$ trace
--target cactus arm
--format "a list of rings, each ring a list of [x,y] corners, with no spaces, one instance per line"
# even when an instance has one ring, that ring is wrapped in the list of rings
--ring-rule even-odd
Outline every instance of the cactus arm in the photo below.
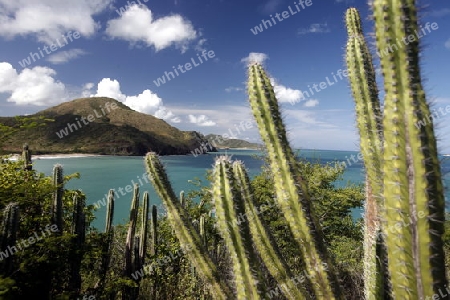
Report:
[[[167,208],[168,218],[182,247],[188,250],[187,254],[192,262],[196,265],[197,269],[201,272],[206,281],[210,283],[211,291],[215,298],[227,300],[233,298],[233,294],[230,289],[220,277],[216,267],[212,261],[207,251],[203,246],[200,237],[194,228],[176,196],[171,186],[163,166],[155,153],[148,153],[145,158],[145,162],[150,181]]]
[[[240,211],[245,216],[245,211],[240,210],[239,203],[241,199],[235,187],[236,185],[230,162],[227,157],[219,157],[216,161],[214,170],[213,193],[214,204],[216,209],[217,219],[217,224],[229,250],[233,266],[234,276],[237,293],[237,299],[259,299],[257,284],[252,272],[257,266],[250,263],[255,260],[250,256],[253,254],[251,250],[251,238],[244,225],[238,226],[237,222]]]
[[[365,41],[359,13],[355,8],[349,8],[346,13],[346,23],[348,35],[346,50],[346,61],[352,93],[354,98],[360,139],[360,147],[363,154],[366,174],[366,190],[364,238],[364,293],[367,300],[383,299],[385,292],[384,279],[384,268],[377,256],[377,247],[377,241],[379,237],[380,229],[379,211],[382,206],[382,174],[381,170],[382,142],[381,113],[374,68],[372,62],[372,57]]]
[[[247,220],[244,221],[249,224],[252,237],[256,247],[269,271],[280,287],[285,287],[287,288],[281,289],[287,299],[297,300],[295,299],[307,299],[305,295],[307,295],[306,291],[300,286],[295,285],[294,277],[282,256],[277,246],[274,238],[266,228],[263,221],[259,216],[255,208],[256,204],[252,196],[253,193],[250,185],[250,181],[242,163],[237,161],[233,163],[233,172],[240,190],[247,214]]]
[[[419,40],[414,41],[400,47],[388,55],[381,57],[381,64],[384,76],[385,95],[385,111],[383,123],[385,129],[384,164],[384,192],[386,209],[385,216],[387,227],[390,231],[387,235],[389,267],[392,279],[394,298],[413,299],[421,299],[432,296],[443,290],[446,283],[445,269],[442,239],[444,216],[444,200],[441,173],[437,156],[437,151],[432,122],[425,126],[417,126],[417,122],[431,115],[422,86],[419,67]],[[373,4],[377,48],[380,53],[410,35],[414,35],[419,31],[415,4],[415,0],[375,0]]]
[[[305,183],[301,180],[294,154],[288,143],[285,129],[273,88],[261,65],[252,63],[249,67],[248,94],[251,107],[259,128],[260,134],[266,146],[270,164],[274,177],[274,182],[277,202],[281,209],[301,250],[301,254],[306,266],[306,271],[312,279],[315,294],[318,299],[342,299],[342,291],[326,248],[321,228],[312,211],[312,205],[307,192]]]

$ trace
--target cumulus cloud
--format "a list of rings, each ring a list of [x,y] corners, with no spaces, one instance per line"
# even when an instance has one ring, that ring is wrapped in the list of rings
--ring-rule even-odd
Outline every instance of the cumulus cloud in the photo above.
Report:
[[[74,59],[87,53],[84,50],[80,49],[72,49],[70,50],[64,51],[60,51],[53,54],[48,57],[47,60],[48,61],[54,64],[62,64]]]
[[[302,100],[303,96],[301,90],[294,89],[290,88],[278,83],[276,79],[275,78],[271,78],[270,80],[273,87],[274,87],[274,91],[278,101],[281,103],[296,103]]]
[[[8,102],[12,102],[18,105],[34,105],[39,106],[54,105],[65,101],[68,97],[65,85],[61,82],[54,79],[56,73],[52,68],[37,66],[31,69],[27,68],[24,69],[19,72],[13,68],[11,64],[4,62],[0,62],[0,93],[11,94],[7,99]]]
[[[210,120],[207,116],[202,114],[197,116],[190,114],[188,115],[189,119],[189,122],[195,124],[199,126],[209,127],[210,126],[215,126],[216,124],[214,121]]]
[[[314,107],[318,105],[319,104],[319,100],[315,99],[309,99],[311,100],[307,100],[304,104],[305,107]]]
[[[163,17],[157,19],[153,16],[152,11],[143,5],[132,5],[125,11],[122,14],[119,18],[111,20],[107,23],[106,34],[113,38],[121,39],[133,43],[137,43],[142,42],[148,46],[152,46],[158,51],[174,45],[185,51],[187,43],[197,38],[197,33],[190,21],[177,14]],[[200,42],[201,47],[204,42]]]
[[[77,31],[83,36],[92,36],[100,26],[94,21],[93,16],[103,11],[113,1],[109,0],[83,0],[71,1],[49,0],[32,1],[26,0],[0,0],[0,35],[8,38],[12,38],[16,36],[33,35],[40,41],[48,44],[52,44],[64,34],[70,30]],[[35,16],[45,16],[40,18]]]
[[[269,57],[266,54],[262,53],[260,53],[250,52],[248,56],[241,59],[241,63],[242,62],[246,64],[257,63],[263,64]]]
[[[165,107],[161,98],[156,94],[149,90],[144,90],[140,95],[128,96],[121,92],[120,84],[116,79],[104,78],[98,83],[96,94],[91,96],[102,97],[108,97],[116,99],[122,102],[134,110],[144,113],[149,114],[161,119],[168,120],[174,123],[178,123],[182,120]]]

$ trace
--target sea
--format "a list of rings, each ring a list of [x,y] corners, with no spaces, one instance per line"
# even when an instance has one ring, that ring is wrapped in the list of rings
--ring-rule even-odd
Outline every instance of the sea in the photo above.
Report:
[[[65,176],[77,172],[81,175],[79,179],[72,179],[65,187],[69,189],[80,189],[87,197],[86,204],[93,204],[98,208],[95,212],[96,219],[90,225],[102,231],[105,225],[106,209],[106,197],[110,189],[114,189],[116,196],[115,201],[114,224],[125,224],[129,219],[132,194],[132,184],[137,183],[140,187],[141,198],[144,191],[148,191],[150,198],[151,205],[157,205],[160,216],[165,213],[164,207],[145,174],[144,157],[106,156],[68,157],[52,156],[33,160],[34,169],[46,175],[51,175],[54,164],[62,164]],[[186,192],[197,189],[201,186],[208,186],[210,182],[206,181],[206,171],[212,167],[216,157],[222,155],[228,155],[234,159],[243,161],[251,178],[260,173],[263,163],[261,151],[253,150],[236,150],[232,149],[195,156],[187,155],[161,156],[161,160],[164,164],[175,193]],[[342,187],[348,184],[363,184],[364,178],[363,162],[358,159],[358,151],[313,150],[307,149],[302,149],[297,151],[298,156],[313,162],[317,162],[322,164],[338,162],[345,163],[345,169],[342,178],[335,182],[335,187]],[[444,179],[446,203],[450,202],[450,157],[441,156]],[[354,208],[352,214],[354,219],[361,217],[362,208]]]

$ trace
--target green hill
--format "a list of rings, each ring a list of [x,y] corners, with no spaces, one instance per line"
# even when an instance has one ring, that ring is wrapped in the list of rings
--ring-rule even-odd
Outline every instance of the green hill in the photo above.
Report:
[[[187,154],[196,148],[201,148],[201,143],[206,142],[204,136],[194,131],[181,131],[162,120],[152,116],[134,111],[122,103],[112,98],[99,97],[76,99],[47,109],[26,117],[43,117],[55,120],[45,125],[29,129],[23,128],[11,136],[1,139],[2,151],[8,153],[15,153],[20,152],[24,143],[28,143],[34,154],[55,153],[82,153],[128,155],[143,155],[149,151],[153,151],[162,155]],[[0,124],[8,126],[17,126],[19,121],[14,117],[0,117]]]
[[[259,149],[263,146],[261,144],[253,143],[244,140],[236,139],[229,139],[231,138],[225,139],[220,135],[210,134],[209,134],[204,137],[210,142],[210,144],[218,148],[240,148],[255,149]]]

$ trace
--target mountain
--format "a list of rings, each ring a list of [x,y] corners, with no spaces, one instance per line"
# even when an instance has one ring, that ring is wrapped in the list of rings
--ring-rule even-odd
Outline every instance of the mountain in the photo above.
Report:
[[[94,97],[76,99],[44,110],[28,117],[54,119],[43,126],[22,129],[2,141],[3,152],[12,153],[20,152],[24,143],[28,143],[34,154],[55,153],[87,153],[125,155],[143,155],[150,151],[156,152],[162,155],[188,154],[195,149],[203,149],[201,144],[207,142],[202,134],[194,131],[181,131],[162,120],[150,115],[137,112],[115,99],[103,97]],[[18,120],[14,117],[0,117],[0,123],[9,126],[17,125]]]
[[[212,146],[219,148],[242,148],[255,149],[259,149],[263,146],[261,144],[253,143],[244,140],[236,139],[229,139],[231,138],[225,139],[220,135],[210,134],[209,134],[204,137],[210,142]]]

